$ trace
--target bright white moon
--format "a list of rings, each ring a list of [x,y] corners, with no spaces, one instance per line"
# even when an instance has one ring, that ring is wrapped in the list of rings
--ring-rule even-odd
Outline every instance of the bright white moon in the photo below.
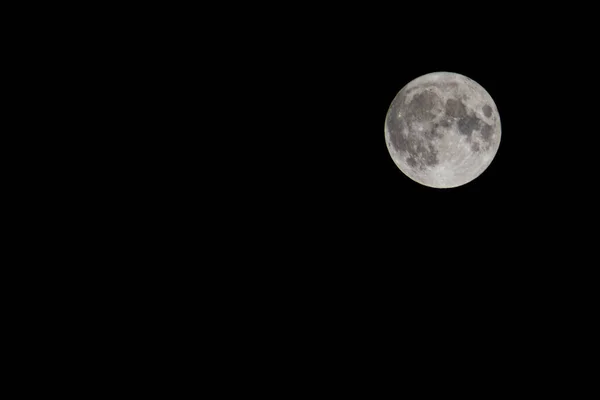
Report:
[[[444,72],[435,72],[416,78],[401,89],[390,105],[385,122],[385,136],[388,150],[395,163],[403,173],[413,180],[426,186],[437,188],[450,188],[463,185],[477,178],[491,163],[499,147],[501,135],[500,117],[494,101],[484,88],[470,78],[456,73]]]

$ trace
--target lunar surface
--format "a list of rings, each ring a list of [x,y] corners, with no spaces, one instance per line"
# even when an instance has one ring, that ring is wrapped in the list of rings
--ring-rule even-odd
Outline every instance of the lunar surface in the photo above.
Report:
[[[435,72],[416,78],[401,89],[390,105],[385,122],[385,136],[388,150],[395,163],[403,173],[413,180],[426,186],[437,188],[450,188],[463,185],[473,180],[483,173],[494,159],[500,144],[501,128],[499,113],[493,100],[484,88],[470,78],[456,73],[444,72]]]

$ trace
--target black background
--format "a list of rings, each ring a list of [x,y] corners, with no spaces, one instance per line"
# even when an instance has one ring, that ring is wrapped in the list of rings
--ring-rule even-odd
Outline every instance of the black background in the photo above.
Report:
[[[47,252],[31,245],[23,254],[39,253],[47,260],[70,258],[77,266],[77,273],[47,273],[83,291],[101,285],[101,301],[119,291],[130,297],[131,309],[113,300],[129,322],[146,313],[155,326],[159,310],[174,321],[165,325],[179,336],[178,322],[202,323],[201,335],[213,331],[235,355],[250,360],[264,360],[263,342],[288,363],[292,350],[320,365],[324,355],[343,361],[391,353],[402,354],[377,365],[394,365],[408,347],[446,355],[448,360],[463,359],[461,343],[488,351],[480,359],[517,357],[511,340],[548,357],[545,332],[592,321],[584,306],[593,304],[596,225],[596,92],[595,30],[590,10],[538,8],[533,13],[519,8],[496,9],[452,3],[446,9],[431,5],[422,10],[406,7],[345,5],[334,9],[304,6],[282,9],[232,6],[215,14],[212,10],[163,12],[160,5],[146,18],[149,5],[99,18],[91,39],[65,24],[63,38],[34,34],[34,43],[42,43],[26,73],[35,87],[24,95],[38,101],[46,114],[27,112],[23,121],[39,120],[40,140],[28,135],[46,157],[34,174],[45,185],[22,181],[36,190],[29,208],[52,220],[30,230],[50,244]],[[495,100],[502,122],[502,142],[493,163],[479,178],[461,187],[441,190],[422,186],[403,175],[390,158],[384,141],[384,121],[389,105],[400,89],[416,77],[435,71],[459,72],[479,82]],[[87,16],[75,18],[66,18],[89,28]],[[102,266],[84,279],[92,262]],[[68,296],[68,303],[81,303],[79,296]]]

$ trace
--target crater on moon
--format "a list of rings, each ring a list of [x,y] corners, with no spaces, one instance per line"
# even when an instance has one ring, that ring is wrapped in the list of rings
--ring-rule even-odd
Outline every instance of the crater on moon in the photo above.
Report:
[[[482,110],[485,117],[489,118],[491,116],[492,112],[492,108],[487,104],[483,106]]]
[[[415,181],[427,186],[442,188],[456,187],[469,182],[478,176],[488,167],[498,150],[501,134],[500,119],[497,113],[493,99],[478,83],[462,75],[448,72],[436,72],[419,77],[410,82],[396,95],[389,108],[385,123],[386,142],[391,156],[400,170]]]

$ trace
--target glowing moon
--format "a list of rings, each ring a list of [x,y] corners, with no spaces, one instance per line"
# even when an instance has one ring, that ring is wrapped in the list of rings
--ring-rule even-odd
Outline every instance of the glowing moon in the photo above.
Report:
[[[450,188],[463,185],[473,180],[483,173],[491,163],[495,156],[499,147],[501,135],[501,126],[499,114],[495,103],[487,91],[475,81],[463,75],[447,72],[435,72],[416,78],[401,89],[390,105],[385,122],[385,137],[388,150],[397,167],[411,179],[426,186],[437,188]]]

